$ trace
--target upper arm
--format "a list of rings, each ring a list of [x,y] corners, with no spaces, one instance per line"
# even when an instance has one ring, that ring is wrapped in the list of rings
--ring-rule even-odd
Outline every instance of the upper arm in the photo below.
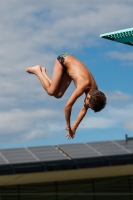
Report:
[[[73,105],[77,99],[78,98],[84,93],[84,90],[81,88],[77,88],[73,93],[69,99],[65,106],[66,109],[70,109]]]

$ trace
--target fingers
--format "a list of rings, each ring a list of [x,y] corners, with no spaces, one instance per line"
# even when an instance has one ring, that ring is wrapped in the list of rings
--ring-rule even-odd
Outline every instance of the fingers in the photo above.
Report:
[[[71,127],[67,127],[66,125],[66,129],[68,132],[66,135],[67,138],[69,139],[73,139],[75,134],[75,131],[73,131],[72,132]]]
[[[66,135],[66,137],[69,139],[73,139],[74,137],[74,135],[71,136],[68,132]]]

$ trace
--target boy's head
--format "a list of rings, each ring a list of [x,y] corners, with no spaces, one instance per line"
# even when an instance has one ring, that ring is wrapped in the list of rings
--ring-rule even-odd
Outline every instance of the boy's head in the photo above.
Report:
[[[89,92],[90,97],[89,100],[89,104],[92,110],[94,110],[94,112],[99,112],[100,111],[105,107],[106,103],[106,97],[103,92],[102,92],[98,90],[93,90]]]

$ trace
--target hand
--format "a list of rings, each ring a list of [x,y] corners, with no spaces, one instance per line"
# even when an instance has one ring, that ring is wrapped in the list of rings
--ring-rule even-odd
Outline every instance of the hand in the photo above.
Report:
[[[76,131],[76,129],[73,125],[72,127],[66,127],[66,129],[68,132],[66,135],[67,138],[69,139],[73,139],[75,135]]]

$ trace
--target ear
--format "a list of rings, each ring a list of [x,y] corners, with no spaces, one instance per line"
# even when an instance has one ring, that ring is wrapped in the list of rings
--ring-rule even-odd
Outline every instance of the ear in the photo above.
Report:
[[[90,94],[87,94],[86,98],[89,100],[90,98]]]

